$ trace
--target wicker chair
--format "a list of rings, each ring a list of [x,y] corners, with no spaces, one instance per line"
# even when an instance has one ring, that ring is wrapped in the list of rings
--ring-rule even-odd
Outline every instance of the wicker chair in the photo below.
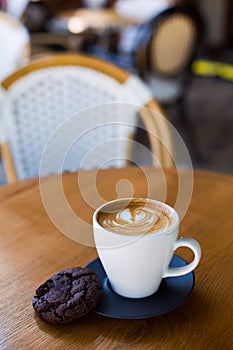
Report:
[[[164,11],[143,26],[139,35],[139,42],[136,52],[136,63],[137,69],[140,75],[149,85],[155,99],[159,101],[164,108],[176,105],[179,109],[179,118],[190,133],[192,140],[191,144],[196,147],[194,151],[197,156],[198,151],[193,126],[188,118],[184,104],[186,95],[192,78],[191,69],[192,62],[197,55],[203,48],[203,42],[204,31],[203,22],[199,14],[193,8],[181,6],[172,7]]]
[[[121,126],[123,122],[135,125],[135,115],[140,114],[148,134],[152,150],[161,164],[165,166],[173,165],[170,153],[161,147],[161,143],[154,135],[158,136],[171,149],[171,141],[165,117],[155,118],[153,111],[161,113],[161,109],[151,97],[149,90],[140,79],[109,63],[91,56],[74,54],[60,54],[49,56],[33,62],[6,78],[2,83],[2,87],[5,92],[5,96],[2,145],[2,155],[8,179],[11,182],[39,175],[40,163],[45,145],[51,140],[51,136],[56,130],[60,130],[57,135],[59,140],[53,149],[53,153],[48,164],[48,169],[43,169],[43,175],[59,172],[56,167],[56,160],[61,154],[63,145],[69,143],[75,135],[79,140],[73,145],[69,156],[65,159],[62,171],[73,170],[80,168],[98,167],[101,160],[97,155],[86,164],[81,161],[90,150],[107,141],[121,137],[126,140],[136,129],[128,125],[125,132]],[[121,158],[127,158],[128,147],[123,141],[124,147],[111,147],[107,146],[100,153],[113,160],[107,166],[124,166],[127,162]],[[80,117],[76,123],[72,124],[67,128],[67,118],[77,112]],[[132,109],[126,110],[121,106],[134,106],[138,106],[130,116]],[[62,130],[62,125],[66,126]]]
[[[4,79],[8,75],[18,68],[24,65],[29,61],[30,51],[30,41],[29,34],[27,30],[20,21],[12,17],[4,12],[0,11],[0,46],[1,50],[0,59],[0,81]]]

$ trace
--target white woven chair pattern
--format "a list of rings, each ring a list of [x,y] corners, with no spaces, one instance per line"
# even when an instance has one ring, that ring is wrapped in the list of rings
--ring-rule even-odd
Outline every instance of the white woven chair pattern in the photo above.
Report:
[[[27,30],[21,22],[5,13],[0,11],[0,48],[1,52],[0,57],[0,81],[2,80],[16,69],[22,66],[27,63],[29,59],[30,45],[30,41],[29,34]]]
[[[6,92],[5,131],[5,139],[9,142],[14,165],[18,179],[24,179],[30,177],[38,176],[41,158],[44,148],[55,129],[71,115],[92,106],[100,106],[111,102],[119,102],[137,105],[134,109],[129,108],[124,120],[130,123],[134,123],[138,109],[151,99],[151,94],[145,85],[137,78],[131,76],[123,83],[96,69],[81,66],[68,65],[64,66],[53,66],[32,71],[15,81]],[[108,140],[120,138],[126,139],[133,130],[131,126],[122,128],[121,124],[101,126],[101,124],[108,123],[109,120],[117,122],[125,111],[121,104],[109,104],[102,107],[93,108],[81,113],[86,115],[86,118],[80,118],[74,128],[66,129],[64,133],[58,133],[60,138],[56,144],[53,155],[48,164],[47,174],[56,172],[56,158],[60,155],[59,145],[61,146],[75,135],[77,126],[77,135],[82,130],[88,130],[88,120],[94,119],[100,126],[88,131],[72,146],[69,153],[64,161],[63,170],[75,170],[81,167],[86,169],[99,166],[103,159],[103,152],[105,158],[111,160],[105,166],[124,166],[127,146],[126,142],[118,143],[116,147],[109,147],[108,142],[100,152],[95,152],[95,156],[90,158],[82,164],[82,160],[89,150],[94,148]]]

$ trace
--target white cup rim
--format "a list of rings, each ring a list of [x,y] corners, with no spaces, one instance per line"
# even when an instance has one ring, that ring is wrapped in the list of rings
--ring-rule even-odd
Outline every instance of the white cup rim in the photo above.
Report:
[[[114,235],[119,235],[119,233],[112,231],[111,231],[104,227],[100,225],[100,224],[97,219],[98,214],[103,208],[115,203],[124,201],[127,202],[134,200],[147,200],[145,201],[156,203],[160,205],[164,206],[171,212],[173,217],[174,217],[174,222],[170,227],[160,231],[158,232],[148,234],[150,235],[144,234],[133,235],[122,234],[121,232],[120,236],[129,237],[133,237],[138,238],[142,237],[147,238],[151,238],[155,236],[159,236],[172,233],[179,226],[180,218],[179,220],[179,215],[175,209],[169,205],[161,201],[152,198],[134,197],[125,197],[127,198],[122,197],[124,198],[119,198],[114,200],[108,201],[100,206],[96,209],[93,215],[93,223],[95,227],[103,229]]]

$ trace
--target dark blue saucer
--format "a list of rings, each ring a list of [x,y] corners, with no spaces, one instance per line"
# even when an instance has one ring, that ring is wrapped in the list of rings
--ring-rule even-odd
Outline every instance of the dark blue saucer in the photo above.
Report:
[[[132,299],[123,297],[117,294],[112,290],[104,269],[99,259],[97,258],[88,264],[87,267],[91,268],[99,277],[103,285],[103,295],[102,300],[98,306],[94,310],[96,313],[113,318],[130,319],[148,318],[166,313],[175,309],[183,303],[190,295],[193,289],[195,280],[193,271],[183,276],[164,278],[161,283],[159,290],[151,296],[144,298]],[[171,267],[176,267],[183,266],[187,264],[181,257],[174,255],[170,264]]]

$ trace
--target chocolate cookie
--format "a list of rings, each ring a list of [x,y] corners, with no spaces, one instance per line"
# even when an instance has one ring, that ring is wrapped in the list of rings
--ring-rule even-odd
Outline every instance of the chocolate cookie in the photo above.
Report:
[[[36,294],[32,300],[32,304],[37,315],[43,320],[53,324],[64,324],[77,319],[85,315],[98,305],[102,296],[102,285],[97,275],[89,268],[73,267],[60,271],[51,277],[36,290]]]

